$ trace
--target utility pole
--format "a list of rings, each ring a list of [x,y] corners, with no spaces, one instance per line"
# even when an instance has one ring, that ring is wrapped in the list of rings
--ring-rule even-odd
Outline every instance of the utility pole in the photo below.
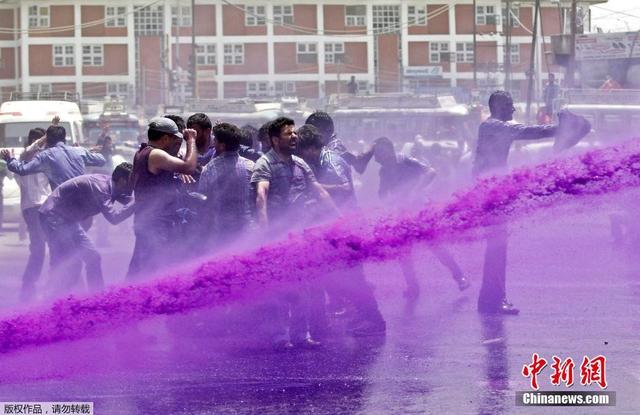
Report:
[[[505,36],[505,46],[504,61],[505,83],[505,90],[509,92],[511,91],[511,75],[512,70],[511,61],[511,30],[512,26],[511,13],[511,0],[506,0],[506,17],[504,21],[504,25],[503,29]]]
[[[526,115],[526,119],[529,123],[531,119],[530,109],[531,111],[531,105],[533,90],[533,80],[535,68],[535,60],[537,40],[538,22],[540,7],[540,0],[536,0],[535,4],[534,13],[534,22],[532,32],[532,38],[530,58],[530,64],[528,74],[528,87],[527,92]]]
[[[570,31],[571,29],[570,38],[570,52],[566,75],[566,84],[568,88],[575,88],[575,43],[577,28],[577,0],[572,0],[570,16],[571,20]]]
[[[191,35],[192,33],[191,40],[192,52],[191,67],[190,69],[192,73],[191,82],[192,80],[192,94],[194,98],[199,98],[198,84],[197,77],[197,69],[196,46],[196,28],[195,21],[196,23],[195,4],[195,0],[191,0],[192,26]],[[220,57],[222,51],[217,51]]]
[[[473,61],[473,85],[474,89],[478,89],[477,78],[477,23],[476,19],[477,9],[476,0],[473,0],[473,54],[474,58]]]

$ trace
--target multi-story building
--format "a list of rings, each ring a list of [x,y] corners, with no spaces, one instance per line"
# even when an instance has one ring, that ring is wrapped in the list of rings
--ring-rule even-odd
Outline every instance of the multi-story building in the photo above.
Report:
[[[192,0],[88,0],[50,0],[29,1],[5,0],[0,3],[0,90],[3,94],[18,89],[25,91],[76,91],[86,98],[115,94],[128,95],[145,105],[173,102],[181,92],[207,98],[221,98],[284,94],[315,98],[344,90],[347,81],[354,75],[361,90],[382,92],[447,87],[495,86],[503,84],[506,68],[515,94],[523,90],[531,55],[534,1],[498,0],[301,0],[279,1],[196,0],[192,11]],[[541,10],[541,32],[534,51],[538,84],[547,71],[562,73],[549,56],[551,35],[567,33],[570,26],[568,2],[543,0]],[[589,6],[602,0],[581,0],[578,6],[579,27],[589,28]],[[194,46],[196,73],[195,91],[189,90]],[[506,9],[508,3],[511,9],[511,27],[507,27]],[[506,37],[510,39],[510,54],[505,53]]]

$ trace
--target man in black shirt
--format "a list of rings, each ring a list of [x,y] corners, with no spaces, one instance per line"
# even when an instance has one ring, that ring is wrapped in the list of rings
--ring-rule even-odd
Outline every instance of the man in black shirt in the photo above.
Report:
[[[381,166],[380,171],[379,198],[388,200],[401,198],[405,202],[420,195],[428,184],[435,178],[436,172],[431,168],[414,159],[396,153],[392,142],[387,137],[379,137],[374,144],[374,158]],[[436,245],[429,248],[439,261],[450,270],[461,291],[466,289],[471,285],[463,274],[460,268],[447,249],[441,246]],[[410,299],[416,299],[419,295],[419,286],[417,282],[415,268],[410,252],[407,252],[404,258],[400,261],[403,273],[408,286],[404,296]]]

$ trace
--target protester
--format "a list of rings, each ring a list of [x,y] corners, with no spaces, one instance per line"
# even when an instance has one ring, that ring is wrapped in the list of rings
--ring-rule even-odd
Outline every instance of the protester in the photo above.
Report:
[[[135,197],[134,224],[135,244],[127,275],[128,280],[142,278],[143,273],[150,274],[169,262],[172,257],[171,233],[176,220],[178,180],[173,175],[177,173],[190,175],[195,172],[197,165],[197,152],[195,147],[196,131],[192,129],[184,129],[184,136],[187,146],[184,160],[177,157],[184,137],[175,122],[166,117],[157,117],[150,121],[148,127],[148,143],[141,146],[134,156],[132,183]]]
[[[38,210],[45,201],[51,192],[49,182],[46,176],[41,173],[31,175],[15,177],[20,189],[20,205],[23,218],[26,224],[29,237],[29,257],[22,278],[22,286],[20,296],[20,301],[27,302],[32,300],[35,293],[35,286],[40,276],[44,262],[46,249],[45,237],[40,223]],[[29,162],[40,149],[39,144],[44,142],[39,139],[45,136],[45,131],[41,128],[29,130],[28,139],[24,150],[20,157],[20,161]]]
[[[232,242],[251,226],[254,221],[255,205],[255,198],[251,188],[251,177],[254,167],[253,162],[239,155],[241,132],[236,126],[226,123],[220,123],[213,128],[216,157],[205,166],[199,181],[198,191],[207,196],[199,223],[202,229],[206,229],[207,240],[202,244],[210,249],[223,248]]]
[[[293,223],[299,226],[309,223],[312,219],[310,212],[306,207],[315,199],[329,211],[338,213],[338,209],[327,192],[317,181],[310,167],[300,158],[294,155],[297,143],[294,120],[284,117],[279,117],[270,124],[269,131],[272,148],[257,161],[251,179],[256,191],[257,222],[265,233],[276,236],[291,228]],[[305,287],[306,293],[294,292],[287,293],[281,298],[278,311],[273,316],[274,331],[273,335],[274,347],[278,349],[287,349],[293,347],[317,347],[320,343],[313,340],[314,332],[324,334],[326,329],[322,313],[319,309],[324,303],[323,293],[318,291],[315,287]],[[289,326],[289,341],[286,336],[286,326]],[[310,318],[309,308],[314,309]],[[290,308],[290,319],[286,317]]]
[[[29,161],[19,161],[12,156],[8,150],[2,150],[0,156],[5,160],[10,171],[21,176],[39,173],[44,173],[47,177],[52,189],[54,189],[69,179],[85,174],[87,166],[101,167],[107,162],[102,154],[90,151],[84,148],[66,145],[66,132],[63,126],[57,125],[51,125],[46,132],[46,149],[39,152]]]
[[[348,150],[344,144],[336,135],[334,129],[334,124],[332,119],[328,113],[321,111],[316,111],[307,118],[305,123],[315,126],[319,130],[323,137],[323,143],[327,148],[336,152],[342,157],[360,174],[364,173],[369,162],[373,156],[373,149],[361,154],[355,155]]]
[[[422,196],[427,186],[435,178],[436,173],[433,169],[414,159],[396,153],[392,142],[386,137],[379,137],[374,144],[374,157],[381,167],[379,173],[380,180],[379,187],[379,197],[392,203],[400,198],[406,204],[413,200],[424,201]],[[448,268],[461,291],[466,289],[471,285],[455,260],[446,248],[435,244],[429,248],[440,262]],[[407,285],[407,289],[404,294],[408,299],[416,299],[419,295],[419,285],[417,281],[415,267],[411,252],[407,252],[400,262]]]
[[[82,227],[81,222],[100,213],[113,225],[120,223],[133,213],[133,203],[131,199],[130,177],[133,165],[124,162],[116,168],[111,176],[100,174],[82,175],[71,179],[56,188],[46,200],[39,210],[41,224],[49,245],[54,288],[54,292],[61,293],[72,289],[80,276],[79,262],[76,258],[80,258],[86,263],[86,277],[89,289],[93,291],[100,291],[104,286],[100,255]],[[114,202],[118,202],[124,206],[119,209],[115,207]]]
[[[352,211],[357,208],[356,199],[350,167],[340,155],[326,148],[323,144],[322,136],[318,129],[311,125],[303,125],[297,132],[299,137],[298,152],[313,170],[319,182],[331,196],[342,211]],[[358,265],[351,269],[336,273],[331,277],[327,278],[328,282],[325,287],[332,301],[339,304],[344,300],[349,302],[356,308],[356,315],[351,324],[351,333],[360,336],[364,335],[385,334],[386,324],[379,310],[378,305],[370,285],[366,281],[362,265]]]

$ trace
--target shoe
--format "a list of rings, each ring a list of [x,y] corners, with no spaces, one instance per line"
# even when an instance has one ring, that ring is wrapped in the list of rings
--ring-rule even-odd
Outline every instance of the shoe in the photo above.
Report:
[[[468,279],[464,277],[464,276],[457,280],[458,286],[460,291],[463,291],[467,289],[471,286],[471,284],[468,280]]]
[[[295,343],[293,347],[305,349],[314,349],[318,348],[322,346],[322,343],[314,340],[310,338],[307,338],[303,340]]]
[[[377,336],[385,335],[386,331],[386,324],[384,320],[379,321],[365,321],[361,324],[350,330],[351,334],[356,337]]]
[[[511,303],[509,303],[506,299],[498,306],[494,306],[481,303],[478,304],[478,312],[485,314],[492,314],[515,315],[519,315],[519,310]]]
[[[286,340],[281,340],[273,343],[273,348],[275,351],[282,352],[290,350],[294,347],[292,343]]]

